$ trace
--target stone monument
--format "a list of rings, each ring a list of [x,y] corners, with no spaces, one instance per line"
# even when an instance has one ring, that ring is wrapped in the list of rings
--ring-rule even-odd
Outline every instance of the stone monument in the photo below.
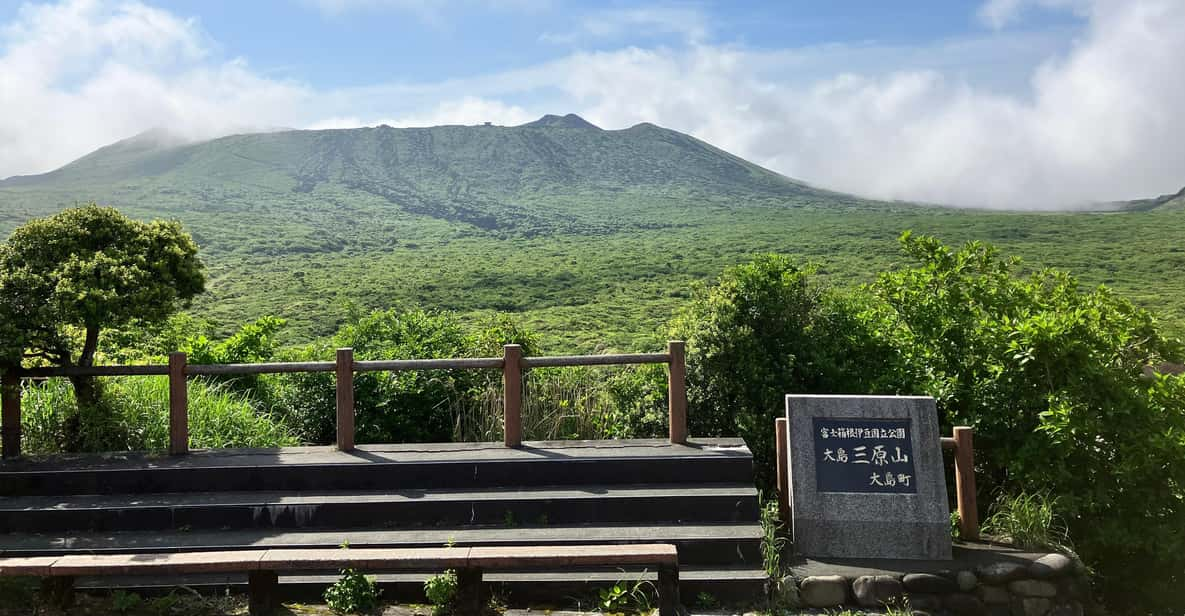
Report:
[[[787,395],[789,484],[794,549],[803,556],[947,560],[951,558],[950,520],[935,402],[927,397],[822,395]]]

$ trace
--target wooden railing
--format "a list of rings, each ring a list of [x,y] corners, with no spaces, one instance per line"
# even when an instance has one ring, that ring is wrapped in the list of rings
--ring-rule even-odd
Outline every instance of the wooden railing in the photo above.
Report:
[[[30,368],[5,372],[0,383],[2,433],[2,457],[17,458],[21,451],[21,378],[57,377],[167,376],[169,380],[169,454],[180,455],[188,453],[188,377],[314,372],[334,372],[336,379],[336,447],[345,452],[355,448],[353,375],[360,372],[471,369],[501,369],[503,373],[504,443],[506,447],[520,447],[522,442],[522,378],[524,369],[547,367],[668,364],[669,438],[672,444],[685,444],[688,438],[685,369],[685,347],[683,341],[669,341],[666,353],[524,357],[520,345],[505,345],[502,357],[355,361],[351,348],[338,348],[334,362],[299,362],[207,365],[187,363],[186,353],[170,353],[167,365],[152,365]]]
[[[974,468],[973,428],[963,426],[955,426],[952,437],[940,437],[940,444],[943,449],[953,449],[955,456],[955,474],[957,510],[959,514],[960,536],[966,540],[977,540],[979,536],[979,525]],[[779,511],[782,521],[789,527],[791,514],[788,439],[788,422],[786,418],[775,419],[777,490]]]

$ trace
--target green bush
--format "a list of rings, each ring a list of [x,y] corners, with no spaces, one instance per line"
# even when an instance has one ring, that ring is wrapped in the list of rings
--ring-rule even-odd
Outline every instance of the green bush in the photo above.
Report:
[[[501,382],[501,372],[473,370],[442,370],[438,371],[366,372],[354,376],[356,440],[361,443],[447,442],[452,439],[457,419],[453,410],[459,406],[477,407],[490,386]],[[353,318],[338,331],[332,346],[353,348],[355,360],[436,359],[501,355],[503,344],[522,344],[527,355],[535,352],[534,336],[503,317],[468,328],[453,313],[391,309]],[[335,414],[334,376],[327,373],[307,373],[268,379],[274,385],[275,406],[304,442],[325,443],[334,440]],[[330,360],[333,356],[331,348],[314,346],[291,352],[283,359],[295,361]]]
[[[379,591],[374,578],[366,576],[354,569],[346,569],[341,572],[341,578],[328,588],[324,594],[324,598],[329,608],[335,612],[345,614],[356,614],[370,612],[379,606]]]
[[[458,576],[454,570],[447,570],[441,574],[435,575],[427,579],[424,584],[425,595],[434,608],[434,614],[441,615],[453,613],[454,603],[459,587]]]
[[[1185,396],[1178,377],[1142,378],[1143,366],[1181,358],[1180,344],[1163,338],[1153,317],[1105,288],[1083,289],[1070,274],[1049,270],[1026,272],[1019,260],[1002,258],[994,248],[975,242],[953,250],[933,238],[904,235],[901,243],[914,265],[883,274],[868,290],[877,298],[868,320],[879,324],[875,333],[901,357],[921,391],[937,398],[944,429],[955,423],[974,427],[978,481],[982,493],[1042,493],[1055,502],[1082,557],[1100,572],[1102,587],[1112,605],[1149,611],[1183,605],[1172,590],[1185,570],[1185,539],[1178,533],[1185,511],[1185,441]]]
[[[709,436],[742,436],[753,453],[758,485],[772,492],[774,461],[774,419],[784,413],[784,395],[791,393],[896,393],[904,389],[900,378],[890,378],[896,353],[879,342],[860,317],[859,305],[811,280],[811,270],[782,255],[761,255],[750,263],[726,269],[714,285],[697,287],[689,305],[678,314],[670,329],[671,336],[687,341],[688,420],[691,434]]]

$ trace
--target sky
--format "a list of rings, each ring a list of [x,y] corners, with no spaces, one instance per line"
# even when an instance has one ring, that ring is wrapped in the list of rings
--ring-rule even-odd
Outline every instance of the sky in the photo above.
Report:
[[[863,196],[992,208],[1053,208],[1177,192],[1185,183],[1185,0],[1000,0],[641,2],[546,0],[64,0],[45,3],[0,0],[0,177],[49,171],[106,144],[159,126],[194,139],[272,128],[345,128],[370,125],[521,124],[547,113],[576,113],[607,130],[649,122],[688,133],[790,177]]]

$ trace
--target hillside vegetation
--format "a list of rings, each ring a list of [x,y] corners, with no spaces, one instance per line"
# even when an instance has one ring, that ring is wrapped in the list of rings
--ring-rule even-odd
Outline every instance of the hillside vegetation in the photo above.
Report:
[[[197,301],[194,312],[215,322],[224,333],[265,313],[289,318],[288,343],[322,338],[336,331],[350,307],[370,309],[397,305],[449,309],[472,317],[495,311],[518,313],[543,335],[545,348],[653,347],[653,334],[697,282],[759,252],[779,252],[824,262],[823,275],[840,284],[862,282],[897,259],[896,237],[906,228],[954,242],[988,240],[1033,265],[1068,268],[1088,283],[1107,283],[1159,315],[1175,333],[1185,329],[1185,250],[1178,238],[1185,211],[1174,200],[1138,202],[1125,212],[1042,214],[963,211],[866,200],[819,189],[761,168],[682,133],[644,123],[624,130],[602,130],[573,115],[549,116],[521,127],[457,126],[273,132],[187,143],[158,130],[108,146],[51,173],[0,181],[0,235],[5,236],[20,223],[87,200],[115,206],[134,218],[179,218],[199,243],[210,270],[209,292]]]

